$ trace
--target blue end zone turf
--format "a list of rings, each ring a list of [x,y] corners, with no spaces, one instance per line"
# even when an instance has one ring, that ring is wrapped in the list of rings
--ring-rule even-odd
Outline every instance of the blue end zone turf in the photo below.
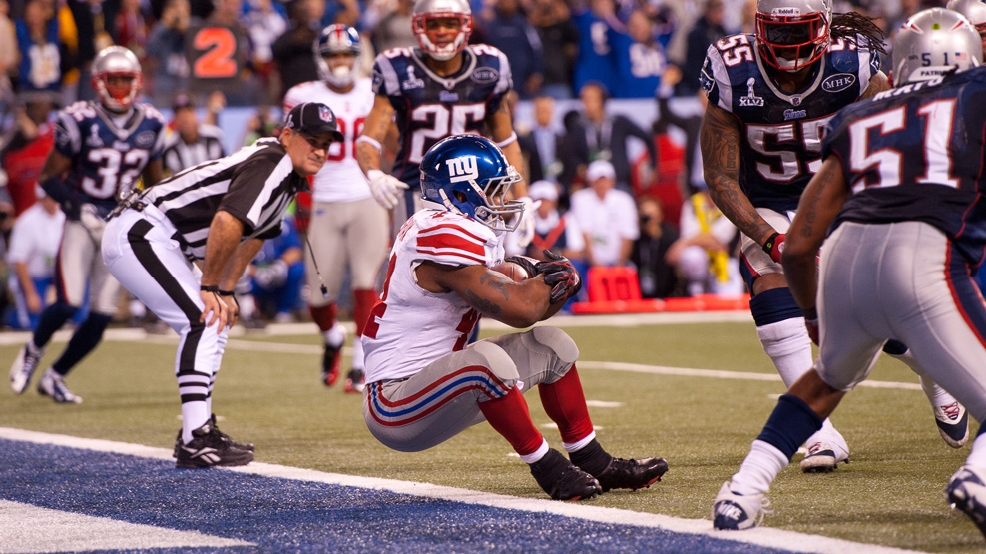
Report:
[[[267,477],[221,470],[176,470],[170,461],[0,439],[0,499],[63,511],[247,541],[257,547],[202,548],[195,551],[250,552],[367,552],[436,553],[465,552],[728,553],[779,553],[783,551],[704,536],[672,532],[650,527],[608,524],[550,514],[497,508],[354,487]],[[188,552],[186,548],[154,549],[158,552]]]

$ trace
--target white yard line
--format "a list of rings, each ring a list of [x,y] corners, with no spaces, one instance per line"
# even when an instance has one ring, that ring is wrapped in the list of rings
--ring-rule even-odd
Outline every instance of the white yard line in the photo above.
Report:
[[[883,554],[916,552],[764,527],[741,532],[713,531],[710,521],[705,519],[690,519],[575,503],[567,503],[548,500],[520,498],[424,483],[337,474],[263,463],[253,463],[248,466],[224,469],[241,473],[295,480],[390,491],[397,493],[514,510],[548,513],[602,523],[660,528],[674,532],[701,535],[765,547],[782,549],[794,552],[816,552],[822,554]],[[88,439],[0,427],[0,438],[130,455],[171,461],[171,450],[127,443],[95,439]]]

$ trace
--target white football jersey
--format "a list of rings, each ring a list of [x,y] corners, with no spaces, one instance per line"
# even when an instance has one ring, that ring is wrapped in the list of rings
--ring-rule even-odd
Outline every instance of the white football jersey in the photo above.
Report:
[[[424,261],[454,266],[484,265],[492,267],[504,259],[500,237],[491,229],[465,216],[444,211],[426,209],[418,212],[405,222],[397,236],[390,256],[381,301],[372,311],[362,338],[365,356],[366,382],[409,377],[436,359],[465,347],[480,314],[454,292],[433,293],[418,286],[414,271]]]
[[[359,201],[371,197],[370,188],[357,162],[355,140],[362,131],[365,119],[373,106],[374,98],[369,78],[357,78],[351,91],[344,93],[333,92],[323,81],[310,81],[293,86],[285,95],[283,102],[284,113],[302,102],[319,102],[328,106],[336,116],[339,130],[345,138],[345,142],[333,144],[329,150],[326,163],[314,177],[312,188],[313,201],[330,203]]]

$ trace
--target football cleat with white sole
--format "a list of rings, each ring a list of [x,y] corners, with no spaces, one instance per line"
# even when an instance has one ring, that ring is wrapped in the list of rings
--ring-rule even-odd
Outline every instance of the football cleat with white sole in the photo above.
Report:
[[[346,379],[344,383],[344,392],[349,393],[361,394],[365,388],[364,375],[364,370],[354,368],[349,371]]]
[[[230,446],[242,450],[254,452],[255,448],[254,443],[246,443],[237,441],[219,429],[216,416],[213,412],[211,416],[210,421],[213,427],[213,432],[217,435]],[[180,449],[183,444],[182,437],[183,429],[179,428],[175,442],[173,453],[173,457],[177,458]]]
[[[210,421],[192,431],[193,438],[190,442],[179,447],[176,464],[176,468],[204,468],[224,466],[240,466],[245,465],[252,461],[254,456],[253,452],[236,448],[216,430],[215,426]]]
[[[48,396],[58,403],[64,403],[81,404],[83,401],[82,397],[74,394],[64,383],[63,376],[54,371],[54,369],[50,368],[46,370],[38,384],[37,389],[38,393],[44,396]]]
[[[763,494],[745,495],[738,495],[729,489],[730,482],[726,481],[722,486],[716,498],[712,511],[713,525],[716,530],[741,530],[748,529],[758,526],[762,521],[765,514],[773,513],[768,508],[770,504],[768,499]]]
[[[807,446],[807,453],[800,463],[801,470],[805,473],[827,473],[835,470],[839,462],[849,463],[849,452],[843,447],[825,442],[815,442]]]
[[[45,348],[36,348],[32,340],[29,340],[22,348],[10,369],[9,375],[11,389],[17,394],[22,394],[27,388],[31,378],[44,354]]]
[[[937,427],[942,437],[949,446],[953,448],[960,448],[967,443],[969,436],[969,421],[968,414],[963,405],[956,401],[946,405],[938,406],[933,407]]]
[[[968,465],[964,465],[951,477],[945,491],[946,500],[952,508],[960,510],[968,516],[977,526],[986,538],[986,472],[974,468]]]

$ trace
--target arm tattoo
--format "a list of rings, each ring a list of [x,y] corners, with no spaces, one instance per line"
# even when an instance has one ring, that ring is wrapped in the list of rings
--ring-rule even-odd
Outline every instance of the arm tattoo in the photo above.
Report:
[[[757,242],[761,242],[774,232],[756,211],[742,190],[739,184],[740,148],[740,128],[734,117],[724,110],[710,104],[706,112],[701,132],[701,146],[703,155],[705,179],[708,185],[710,194],[716,205],[741,232]]]

